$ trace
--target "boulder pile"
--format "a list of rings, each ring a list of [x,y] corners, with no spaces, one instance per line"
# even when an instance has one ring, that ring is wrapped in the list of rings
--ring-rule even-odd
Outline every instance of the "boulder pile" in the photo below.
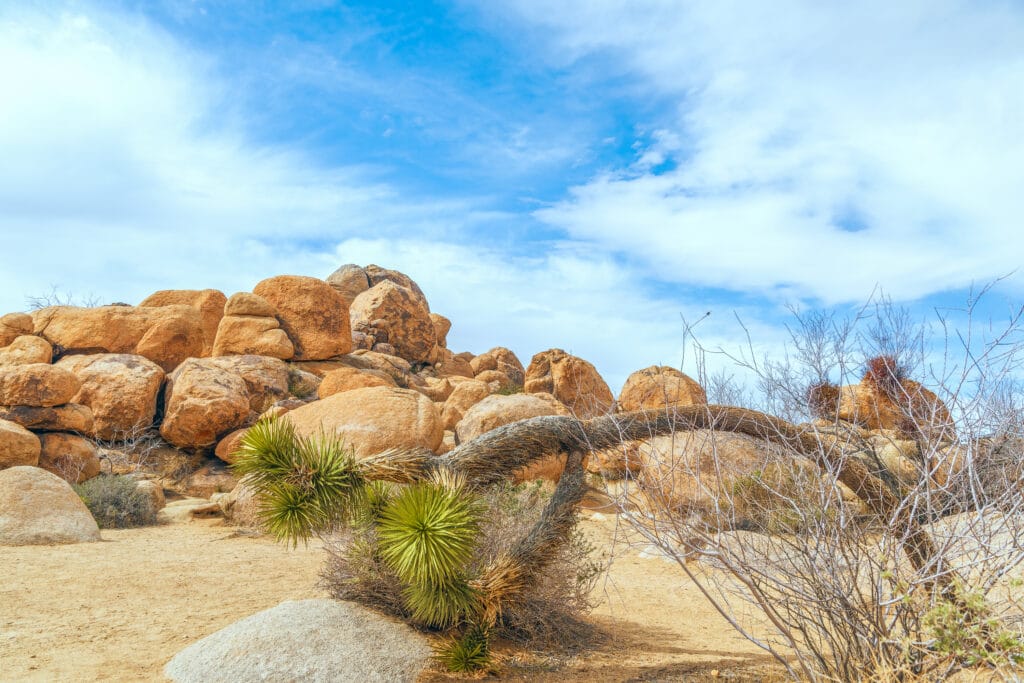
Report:
[[[55,306],[0,317],[0,470],[24,465],[43,468],[74,484],[106,470],[100,460],[118,448],[147,438],[153,452],[173,455],[176,471],[192,472],[183,494],[201,496],[230,491],[238,482],[228,467],[247,428],[264,415],[286,415],[300,434],[337,433],[360,457],[395,447],[423,447],[440,454],[503,424],[540,415],[573,415],[586,419],[617,411],[664,410],[707,403],[701,384],[674,368],[653,365],[631,374],[617,398],[593,364],[558,348],[535,354],[526,368],[513,350],[499,346],[478,354],[448,349],[452,320],[432,311],[423,290],[406,274],[380,267],[346,264],[323,279],[285,274],[261,280],[251,292],[223,293],[214,289],[158,291],[135,306],[120,304],[90,308]],[[869,430],[900,430],[899,394],[907,396],[916,414],[927,414],[937,429],[945,429],[949,414],[936,396],[909,379],[884,391],[867,379],[858,386],[835,388],[833,403],[839,418]],[[706,451],[684,441],[639,449],[634,445],[592,454],[587,468],[605,475],[659,476],[664,461],[682,457],[700,471]],[[563,463],[553,458],[516,474],[516,479],[558,479]],[[745,442],[734,451],[754,469],[764,464],[764,455]],[[688,482],[679,482],[678,491],[690,491]]]

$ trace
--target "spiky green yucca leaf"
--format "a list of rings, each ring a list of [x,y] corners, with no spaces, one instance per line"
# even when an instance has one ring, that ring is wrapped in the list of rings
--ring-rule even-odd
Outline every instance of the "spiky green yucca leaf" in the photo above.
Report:
[[[299,540],[307,541],[311,535],[325,532],[347,517],[363,496],[365,483],[354,457],[335,436],[321,434],[311,437],[298,437],[292,424],[286,420],[272,418],[257,422],[244,436],[233,468],[245,477],[247,483],[255,489],[260,499],[260,516],[266,527],[277,539],[297,544]]]
[[[456,576],[439,583],[408,584],[403,590],[402,596],[406,606],[414,620],[431,627],[446,628],[459,624],[464,618],[476,615],[480,603],[478,593],[472,588],[464,577]]]
[[[378,523],[381,556],[405,583],[411,585],[435,584],[440,585],[460,573],[470,557],[478,534],[482,511],[479,501],[463,485],[423,481],[408,486],[394,497],[381,511]]]
[[[474,625],[461,636],[450,641],[438,649],[436,656],[451,672],[472,672],[488,667],[490,663],[489,638],[487,630],[479,625]]]

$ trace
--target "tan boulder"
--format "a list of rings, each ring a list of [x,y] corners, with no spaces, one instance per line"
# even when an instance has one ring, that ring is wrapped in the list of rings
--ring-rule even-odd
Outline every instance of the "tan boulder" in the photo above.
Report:
[[[455,429],[459,444],[470,441],[487,432],[500,426],[528,418],[551,415],[569,415],[569,410],[549,394],[519,394],[505,395],[492,394],[469,407]]]
[[[81,386],[80,380],[70,371],[44,363],[0,367],[0,405],[11,406],[19,405],[40,407],[60,405],[71,402]]]
[[[294,357],[294,345],[275,317],[236,316],[224,316],[220,321],[212,351],[212,356],[223,356],[241,354],[249,354],[265,356],[286,360]]]
[[[0,470],[17,466],[34,466],[38,464],[41,447],[38,437],[19,424],[5,419],[0,419]]]
[[[213,359],[188,359],[168,376],[165,391],[165,415],[159,431],[166,441],[180,448],[199,448],[213,445],[220,436],[240,427],[248,420],[251,410],[249,393],[245,382],[236,372],[210,363]]]
[[[486,398],[491,394],[489,386],[485,382],[470,380],[458,383],[445,401],[442,412],[442,421],[445,430],[455,430],[456,426],[462,419],[470,408]]]
[[[414,363],[429,362],[436,345],[434,326],[424,299],[417,298],[413,291],[388,280],[384,280],[357,296],[351,305],[350,316],[353,330],[372,336],[379,343],[386,343],[393,347],[397,356]]]
[[[34,324],[32,318],[29,314],[17,312],[18,313],[10,313],[0,316],[0,347],[8,346],[12,342],[19,336],[32,335],[34,332]]]
[[[248,431],[247,427],[231,432],[218,441],[215,450],[216,457],[229,464],[233,464],[236,460],[236,453],[241,446],[242,440]]]
[[[317,392],[320,399],[343,392],[363,388],[379,386],[396,386],[394,381],[388,374],[378,370],[360,370],[355,368],[343,367],[331,371],[325,374],[318,388]]]
[[[398,356],[365,350],[359,350],[343,357],[343,362],[349,366],[364,369],[372,369],[384,372],[392,377],[399,386],[407,384],[412,373],[412,367],[409,361]]]
[[[370,287],[369,279],[364,269],[356,264],[347,264],[340,267],[326,278],[326,282],[339,293],[349,306],[355,298]]]
[[[153,510],[158,512],[165,507],[166,501],[163,489],[157,482],[149,480],[139,480],[136,485],[137,490],[144,495],[150,500]]]
[[[66,480],[37,467],[19,466],[0,471],[0,545],[12,546],[87,542],[100,540],[100,532],[96,522],[83,502]]]
[[[627,379],[620,394],[619,403],[621,408],[626,411],[650,410],[673,406],[677,407],[707,404],[706,393],[697,382],[680,371],[668,366],[652,366],[632,373]]]
[[[32,313],[36,332],[67,354],[121,353],[143,355],[166,371],[172,370],[186,358],[201,356],[204,348],[203,322],[199,310],[188,304],[154,307],[108,306],[89,308],[62,306],[44,308]]]
[[[264,298],[250,292],[237,292],[228,298],[224,306],[224,316],[246,316],[266,318],[274,318],[277,313],[276,308]]]
[[[429,312],[429,305],[424,293],[417,283],[407,275],[397,270],[383,268],[374,264],[370,264],[363,269],[367,276],[370,289],[382,282],[390,282],[410,290],[416,298],[420,299]]]
[[[405,448],[422,447],[437,451],[443,436],[440,414],[432,401],[416,391],[391,387],[367,387],[336,394],[291,411],[284,417],[292,422],[300,435],[313,435],[321,429],[338,435],[361,457],[378,453],[391,448]]]
[[[294,345],[294,360],[321,360],[348,353],[352,347],[348,308],[344,299],[328,283],[315,278],[300,276],[283,275],[263,280],[252,291],[262,297],[275,307],[281,325]]]
[[[16,338],[8,345],[0,349],[0,366],[20,365],[40,363],[51,363],[53,355],[53,349],[49,342],[40,337],[32,335],[23,335]]]
[[[497,370],[485,370],[476,375],[474,380],[486,383],[491,389],[492,394],[501,392],[508,393],[519,393],[522,389],[522,385],[516,385],[510,377],[504,373]]]
[[[39,435],[41,447],[38,466],[74,484],[83,482],[100,474],[100,462],[95,444],[86,438],[75,434],[60,432],[50,432]]]
[[[49,407],[21,406],[0,406],[0,420],[7,420],[18,424],[26,428],[43,431],[55,431],[74,432],[84,434],[91,434],[93,430],[94,420],[91,410],[86,406],[75,403],[70,403],[62,405]]]
[[[533,358],[525,374],[524,388],[527,394],[542,393],[549,393],[565,405],[578,417],[586,419],[607,413],[614,406],[614,398],[608,386],[591,363],[557,348],[536,354]]]
[[[276,403],[289,397],[290,367],[280,359],[255,355],[239,355],[203,359],[203,364],[209,367],[224,369],[238,376],[244,381],[249,399],[251,413],[258,415]]]
[[[155,292],[140,303],[139,307],[156,307],[172,305],[189,305],[197,309],[200,313],[203,341],[202,356],[209,356],[212,350],[219,323],[225,311],[226,298],[224,294],[218,290],[212,289],[202,290],[163,290]]]
[[[237,486],[239,478],[226,464],[218,459],[211,459],[198,469],[189,475],[183,487],[184,495],[206,499],[210,499],[214,494],[229,492]],[[217,507],[217,516],[221,514],[220,508]]]
[[[447,342],[446,337],[451,328],[452,324],[451,320],[436,313],[431,313],[430,316],[434,327],[436,342],[439,347],[447,347]]]
[[[97,354],[68,356],[59,360],[55,367],[73,372],[81,382],[80,390],[73,396],[73,402],[88,406],[93,416],[93,428],[84,432],[104,440],[118,440],[136,435],[153,424],[157,406],[157,400],[165,375],[160,366],[140,355],[128,354]]]
[[[839,419],[856,424],[870,430],[894,430],[903,437],[913,438],[918,430],[927,438],[942,441],[952,441],[956,434],[951,415],[942,400],[932,392],[914,380],[902,379],[890,396],[869,379],[864,379],[859,384],[840,387],[837,415]]]
[[[525,382],[525,369],[515,353],[504,347],[495,347],[484,353],[474,357],[469,361],[474,375],[487,371],[498,371],[509,377],[513,383],[519,386],[523,386]]]
[[[457,376],[469,378],[473,378],[475,373],[470,362],[454,354],[448,349],[441,347],[437,347],[434,356],[435,369],[438,375],[444,377],[450,377]]]

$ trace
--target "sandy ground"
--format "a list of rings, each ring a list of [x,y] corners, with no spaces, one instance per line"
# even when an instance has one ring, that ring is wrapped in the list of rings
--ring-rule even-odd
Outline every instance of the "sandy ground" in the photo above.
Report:
[[[239,619],[287,600],[325,595],[316,585],[324,554],[315,544],[293,550],[264,538],[238,534],[217,520],[131,530],[103,531],[103,542],[77,545],[0,548],[0,681],[162,681],[162,666],[184,646]],[[714,678],[760,680],[777,674],[768,656],[734,633],[675,565],[657,557],[647,557],[638,549],[618,546],[608,578],[597,587],[601,603],[590,618],[600,635],[591,646],[571,656],[524,655],[499,648],[496,678],[503,680],[586,681],[710,680]],[[585,530],[604,551],[610,550],[615,530],[614,517],[600,515],[583,523]],[[449,680],[447,675],[431,672],[424,680]]]

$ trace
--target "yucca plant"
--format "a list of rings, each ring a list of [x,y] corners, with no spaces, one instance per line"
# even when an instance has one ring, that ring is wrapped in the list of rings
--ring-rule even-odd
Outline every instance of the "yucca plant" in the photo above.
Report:
[[[489,636],[487,629],[478,624],[472,626],[459,636],[455,637],[438,650],[436,657],[452,672],[470,672],[480,670],[490,665]]]
[[[345,521],[366,495],[366,481],[353,455],[336,436],[322,433],[309,437],[296,436],[293,424],[276,417],[259,421],[248,430],[243,438],[233,468],[258,492],[260,499],[259,514],[267,530],[279,540],[295,544],[330,530],[335,524]]]
[[[466,568],[476,544],[483,510],[480,501],[466,486],[464,478],[443,469],[437,471],[431,479],[408,485],[383,507],[378,518],[377,529],[381,557],[406,585],[403,596],[414,619],[429,625],[443,628],[457,624],[466,616],[475,612],[479,601],[466,576]]]

